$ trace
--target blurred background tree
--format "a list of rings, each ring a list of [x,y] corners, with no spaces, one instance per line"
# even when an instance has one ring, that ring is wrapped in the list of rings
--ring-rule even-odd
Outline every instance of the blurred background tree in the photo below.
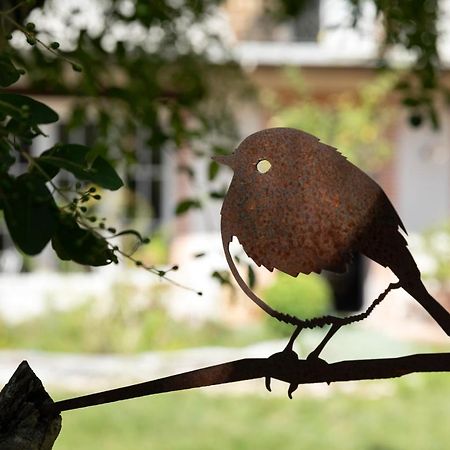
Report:
[[[90,148],[78,148],[76,161],[73,148],[65,148],[38,161],[26,151],[30,141],[42,133],[38,125],[56,121],[57,117],[40,105],[22,97],[2,96],[0,148],[1,152],[2,207],[8,204],[7,221],[16,245],[26,254],[37,254],[50,239],[59,257],[90,265],[101,265],[116,261],[119,250],[106,239],[117,234],[115,230],[96,220],[82,204],[97,194],[72,186],[69,192],[77,196],[72,206],[53,201],[55,193],[47,191],[36,171],[48,182],[59,169],[69,170],[80,181],[90,181],[108,189],[119,188],[119,181],[112,185],[87,173],[94,162],[113,171],[107,161],[133,161],[136,136],[140,132],[153,158],[166,151],[174,152],[188,148],[199,158],[206,158],[207,179],[214,182],[220,170],[209,158],[212,154],[228,152],[237,139],[236,128],[230,105],[236,98],[253,93],[242,67],[235,63],[227,41],[226,26],[217,12],[223,0],[191,0],[179,1],[111,0],[106,2],[2,1],[0,7],[0,84],[12,91],[71,97],[72,102],[68,126],[74,128],[88,121],[95,123],[95,138]],[[440,65],[437,47],[439,10],[437,0],[403,2],[373,0],[384,31],[380,46],[380,67],[387,68],[390,63],[389,52],[398,48],[407,51],[412,61],[397,80],[395,87],[401,91],[404,105],[410,109],[410,124],[419,125],[426,117],[437,127],[436,100],[447,91],[440,84],[438,74]],[[332,130],[324,130],[322,118],[333,125],[333,142],[355,156],[354,148],[361,145],[369,149],[370,158],[354,159],[357,163],[368,159],[376,166],[389,149],[371,122],[377,111],[378,99],[391,85],[384,80],[362,92],[357,112],[352,99],[341,97],[335,110],[322,109],[302,94],[306,101],[278,113],[274,122],[304,128],[327,139]],[[276,20],[294,20],[309,1],[274,0],[265,2],[267,15]],[[177,204],[176,214],[203,207],[208,198],[222,198],[223,190],[211,187],[208,193],[196,193]],[[33,204],[35,225],[41,218],[41,226],[31,227],[26,218],[14,209],[19,202],[11,200],[11,192],[20,193],[20,205]],[[29,171],[20,179],[9,170],[18,154],[29,161]],[[348,0],[353,10],[353,25],[357,28],[363,4],[362,0]],[[365,122],[352,137],[345,130],[348,122],[356,120]],[[197,176],[188,163],[178,167],[193,179]],[[34,194],[47,198],[42,207]],[[141,241],[140,233],[132,233]],[[12,223],[22,223],[17,229]],[[378,153],[371,151],[376,145]]]
[[[391,155],[392,148],[388,133],[393,120],[393,111],[387,103],[387,98],[395,85],[396,77],[391,74],[382,76],[370,83],[363,86],[356,95],[345,92],[337,94],[331,101],[324,103],[317,101],[308,90],[308,86],[303,82],[297,71],[290,70],[286,71],[286,83],[291,85],[297,96],[302,101],[294,101],[291,105],[281,104],[277,99],[275,93],[267,92],[262,96],[273,112],[270,125],[301,129],[318,137],[324,142],[331,143],[353,163],[364,170],[372,174],[381,168]]]
[[[357,28],[363,13],[363,9],[369,2],[375,6],[377,17],[383,28],[383,34],[380,41],[378,65],[380,69],[399,69],[399,65],[394,63],[393,53],[397,52],[405,69],[402,73],[395,88],[402,94],[402,102],[410,111],[409,121],[412,126],[420,126],[424,120],[428,119],[434,127],[438,127],[439,121],[437,110],[437,101],[448,101],[449,91],[442,83],[439,77],[441,62],[439,57],[438,44],[439,35],[443,31],[438,29],[438,20],[441,13],[439,0],[413,0],[406,2],[399,0],[346,0],[352,10],[352,25]],[[275,7],[267,9],[282,20],[296,18],[301,10],[314,0],[280,0],[276,2],[267,2]]]

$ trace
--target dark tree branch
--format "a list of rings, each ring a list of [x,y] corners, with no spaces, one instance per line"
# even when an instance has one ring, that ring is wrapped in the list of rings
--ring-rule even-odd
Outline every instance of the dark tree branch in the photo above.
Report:
[[[343,361],[330,364],[320,359],[300,360],[295,357],[287,358],[285,354],[278,353],[269,358],[261,359],[243,359],[191,371],[151,381],[84,396],[60,401],[48,406],[46,410],[53,415],[63,411],[81,408],[133,398],[162,393],[260,378],[274,378],[294,385],[325,382],[330,383],[335,382],[361,380],[394,378],[417,372],[450,372],[450,353],[420,354],[394,358]]]

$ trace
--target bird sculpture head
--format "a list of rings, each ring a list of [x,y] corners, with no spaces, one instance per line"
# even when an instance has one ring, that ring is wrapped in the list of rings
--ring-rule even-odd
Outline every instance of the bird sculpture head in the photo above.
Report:
[[[231,168],[240,182],[248,185],[259,184],[265,184],[267,188],[274,182],[274,189],[282,182],[288,183],[288,177],[300,173],[297,165],[309,155],[311,144],[318,142],[318,139],[311,135],[297,130],[286,128],[272,128],[255,133],[246,138],[242,142],[232,154],[223,156],[214,156],[214,160]]]

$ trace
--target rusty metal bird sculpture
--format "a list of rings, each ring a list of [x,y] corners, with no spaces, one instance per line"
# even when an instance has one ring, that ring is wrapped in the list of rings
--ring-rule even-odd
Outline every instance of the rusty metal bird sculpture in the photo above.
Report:
[[[334,333],[344,324],[367,316],[371,310],[350,320],[329,316],[308,321],[276,311],[254,293],[243,281],[230,254],[229,245],[235,235],[246,252],[258,266],[263,265],[269,270],[277,269],[295,277],[299,274],[319,273],[323,270],[344,272],[353,255],[358,252],[391,269],[400,281],[391,284],[372,306],[381,301],[391,289],[401,287],[417,300],[450,337],[450,313],[430,295],[421,280],[420,273],[400,229],[406,234],[405,227],[382,188],[372,179],[349,161],[333,147],[320,142],[318,138],[299,130],[287,128],[272,128],[255,133],[246,138],[231,155],[213,157],[216,161],[232,168],[234,175],[221,210],[221,228],[224,250],[230,269],[243,291],[261,308],[276,319],[298,326],[288,346],[291,350],[293,341],[302,328],[332,324],[331,330],[321,344],[312,354],[317,356]]]

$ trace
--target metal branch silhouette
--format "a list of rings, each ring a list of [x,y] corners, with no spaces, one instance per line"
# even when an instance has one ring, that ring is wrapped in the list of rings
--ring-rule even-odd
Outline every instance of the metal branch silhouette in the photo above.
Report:
[[[48,414],[58,414],[63,411],[88,407],[133,398],[169,392],[262,378],[274,378],[294,385],[326,382],[327,383],[348,381],[381,379],[398,377],[417,372],[450,372],[450,353],[436,353],[434,354],[420,354],[394,358],[343,361],[330,364],[320,360],[301,360],[293,356],[288,361],[279,359],[276,354],[268,358],[252,358],[233,361],[187,372],[151,381],[56,402],[51,405],[47,405],[42,409]]]

